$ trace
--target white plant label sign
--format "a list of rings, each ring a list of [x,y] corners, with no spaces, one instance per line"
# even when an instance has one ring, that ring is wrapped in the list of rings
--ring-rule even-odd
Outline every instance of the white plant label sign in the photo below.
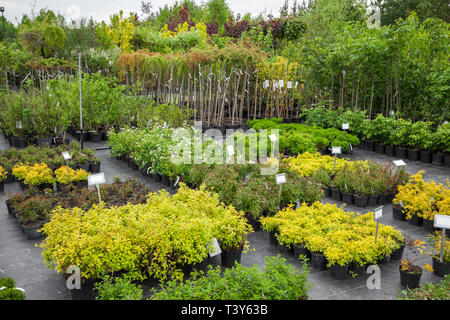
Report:
[[[383,216],[383,206],[380,207],[376,209],[375,209],[374,213],[374,217],[375,221],[376,221],[382,218]]]
[[[269,81],[270,80],[265,80],[263,86],[264,89],[268,88],[270,84]]]
[[[287,87],[288,89],[292,89],[292,81],[288,81],[287,83]]]
[[[276,177],[276,181],[277,185],[284,184],[285,184],[287,180],[286,179],[286,174],[284,173],[280,173],[282,174],[278,174],[274,177]]]
[[[343,123],[342,125],[342,129],[345,130],[349,130],[349,124],[347,123]]]
[[[70,152],[62,152],[62,157],[63,155],[64,160],[66,160],[66,161],[71,159],[71,157],[69,153]]]
[[[393,162],[395,166],[399,167],[408,165],[402,160],[394,160]]]
[[[271,142],[277,141],[277,136],[274,134],[272,134],[268,136]]]
[[[434,227],[437,228],[441,228],[450,229],[450,217],[449,215],[445,215],[435,214],[434,219]]]
[[[22,122],[21,121],[17,121],[16,124],[16,128],[18,129],[22,129],[23,127]]]
[[[284,80],[279,80],[279,86],[280,88],[284,87]]]
[[[228,155],[230,155],[230,156],[235,154],[234,146],[233,145],[229,145],[226,147]]]
[[[339,146],[334,146],[336,147],[332,147],[332,154],[341,154],[341,147]]]
[[[88,176],[88,182],[89,186],[94,185],[98,185],[107,183],[106,182],[104,171],[100,173],[91,175]]]
[[[216,238],[213,238],[210,243],[209,243],[207,247],[209,252],[210,257],[213,257],[222,253],[222,251],[218,242]]]

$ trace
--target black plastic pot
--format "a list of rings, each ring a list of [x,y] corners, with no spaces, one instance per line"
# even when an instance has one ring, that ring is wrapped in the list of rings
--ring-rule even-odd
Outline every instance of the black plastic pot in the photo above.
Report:
[[[87,164],[78,164],[77,167],[78,169],[82,169],[86,171],[87,172],[89,172],[89,163]]]
[[[90,134],[90,138],[91,142],[98,143],[102,141],[102,134],[98,132],[92,131],[88,134]]]
[[[398,146],[395,150],[395,156],[402,159],[406,159],[408,158],[407,154],[408,156],[407,148],[399,147]]]
[[[306,248],[302,245],[293,245],[293,251],[294,257],[298,259],[300,255],[306,256],[309,259],[311,259],[311,252]]]
[[[359,149],[365,149],[365,141],[364,140],[360,140],[360,144],[358,146]]]
[[[349,274],[353,274],[356,275],[356,276],[365,274],[366,268],[366,266],[365,265],[361,266],[355,263],[351,263],[349,267]]]
[[[0,192],[4,192],[4,181],[0,181]]]
[[[311,255],[311,259],[314,269],[321,270],[326,270],[327,260],[325,256],[321,253],[316,253],[312,252]]]
[[[385,150],[385,148],[384,144],[380,143],[375,143],[375,151],[380,154],[384,154]]]
[[[15,182],[15,177],[13,176],[11,171],[9,171],[7,175],[7,178],[5,182],[7,183],[11,183]]]
[[[23,225],[23,230],[28,240],[34,240],[39,239],[42,237],[42,233],[38,232],[38,230],[42,228],[42,224],[40,223],[38,223],[33,225],[27,226]]]
[[[89,165],[89,171],[92,173],[98,173],[100,172],[101,162],[90,162]]]
[[[419,156],[420,161],[424,163],[431,163],[432,161],[432,153],[428,151],[420,151]]]
[[[413,149],[408,149],[407,155],[408,153],[408,159],[412,161],[418,161],[419,159],[419,154],[420,154],[419,150]]]
[[[88,186],[88,181],[86,180],[84,181],[80,181],[76,182],[76,186],[79,188],[87,188]]]
[[[236,262],[240,263],[241,258],[242,254],[242,250],[223,250],[221,254],[221,262],[222,266],[226,268],[230,268],[234,267]]]
[[[400,277],[400,281],[401,285],[410,289],[414,289],[420,286],[420,279],[422,275],[423,271],[420,273],[410,273],[406,271],[401,270],[401,266],[399,266]]]
[[[391,256],[389,255],[387,256],[385,256],[381,258],[377,261],[377,264],[388,264],[390,262]]]
[[[324,197],[330,198],[331,196],[332,198],[332,191],[330,187],[326,187],[328,188],[323,188],[324,192]]]
[[[342,192],[342,200],[345,204],[352,205],[354,201],[353,198],[353,194],[351,193]]]
[[[349,275],[349,264],[342,266],[338,265],[334,264],[336,265],[331,265],[329,270],[330,272],[331,277],[336,280],[343,280],[348,279]]]
[[[170,181],[168,176],[162,175],[162,184],[165,186],[170,187]]]
[[[431,233],[432,233],[439,230],[440,229],[434,228],[434,220],[423,219],[423,228],[426,232]]]
[[[8,213],[10,216],[14,216],[14,210],[12,206],[11,207],[11,202],[8,198],[5,202],[6,208],[7,206]]]
[[[385,153],[387,156],[394,157],[395,155],[395,150],[394,146],[390,145],[385,145]]]
[[[393,252],[390,257],[391,260],[398,260],[402,258],[405,247],[405,245],[404,243],[401,247]]]
[[[366,141],[365,145],[366,149],[366,150],[374,152],[375,150],[375,143],[372,141]]]
[[[387,202],[387,195],[385,194],[381,194],[383,195],[379,195],[378,198],[377,204],[380,205],[385,205]]]
[[[332,195],[332,199],[336,201],[342,201],[342,194],[340,190],[336,189],[331,189]]]
[[[255,232],[263,230],[261,224],[259,220],[259,218],[254,218],[253,215],[249,214],[245,214],[245,216],[248,222],[253,228],[253,229]]]
[[[442,262],[442,264],[438,259],[434,258],[433,259],[433,273],[438,276],[443,277],[444,277],[449,274],[450,274],[450,263],[446,262]]]
[[[447,152],[444,156],[444,165],[445,167],[449,167],[450,169],[450,154],[447,154]]]
[[[72,300],[93,300],[95,296],[94,292],[94,288],[96,281],[92,279],[82,279],[80,286],[81,286],[80,289],[75,289],[75,288],[70,290]]]
[[[438,165],[440,166],[444,164],[444,155],[442,153],[438,153],[436,152],[432,154],[432,162],[434,165]]]
[[[162,175],[158,173],[157,172],[155,182],[161,183],[162,181]]]
[[[390,204],[391,202],[392,204],[394,197],[395,199],[395,193],[393,192],[388,192],[390,193],[386,193],[386,203]]]
[[[84,131],[82,135],[82,141],[85,142],[89,140],[89,136],[88,132],[86,132]],[[81,131],[76,131],[76,137],[78,141],[80,141],[81,135]]]
[[[376,206],[378,203],[378,195],[370,195],[368,198],[367,202],[368,206]]]
[[[367,207],[368,200],[368,196],[362,197],[360,197],[354,196],[354,202],[355,206],[360,207],[362,208]]]
[[[12,146],[18,149],[22,149],[26,148],[27,144],[27,138],[23,137],[12,137],[11,139],[12,143]]]
[[[422,226],[423,224],[423,218],[421,217],[419,217],[415,214],[413,214],[411,219],[407,220],[409,224],[416,226]]]
[[[279,245],[278,238],[277,240],[276,233],[272,231],[270,232],[269,233],[269,239],[271,244],[274,245]]]
[[[52,145],[52,141],[53,141],[52,137],[47,137],[43,138],[37,138],[36,141],[38,146],[41,147],[50,147]]]
[[[393,219],[396,220],[401,221],[405,221],[406,219],[406,215],[407,214],[403,213],[401,206],[394,205],[392,209],[393,211]]]
[[[53,184],[43,183],[45,184],[38,185],[37,188],[41,191],[45,191],[43,190],[47,189],[53,190]]]

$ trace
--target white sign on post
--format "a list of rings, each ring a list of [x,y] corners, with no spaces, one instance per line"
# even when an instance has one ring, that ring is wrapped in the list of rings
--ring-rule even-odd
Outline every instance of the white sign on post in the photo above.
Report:
[[[88,182],[89,186],[94,185],[98,185],[107,183],[106,182],[104,171],[100,173],[91,175],[88,176]]]
[[[213,238],[209,244],[207,246],[209,253],[210,257],[213,257],[222,253],[220,246],[216,238]]]
[[[264,89],[268,88],[270,84],[269,85],[269,80],[265,80],[263,86]]]
[[[22,129],[23,128],[22,123],[21,121],[17,121],[16,124],[16,128],[18,129]]]
[[[382,218],[383,214],[383,206],[380,207],[374,210],[374,217],[375,221],[376,221]]]
[[[341,154],[341,147],[339,146],[334,146],[336,147],[332,147],[332,154]]]
[[[286,183],[286,174],[284,173],[280,173],[282,174],[278,174],[274,177],[276,177],[276,181],[277,185],[283,184]]]
[[[284,87],[284,80],[279,80],[279,86],[280,88]]]
[[[292,89],[292,81],[288,81],[287,83],[287,87],[288,89]]]
[[[347,123],[343,123],[342,125],[342,129],[345,130],[349,130],[349,124]]]
[[[435,214],[434,219],[434,227],[437,228],[441,228],[450,229],[450,217],[449,215],[445,215]]]
[[[268,136],[271,142],[277,141],[277,136],[274,134],[272,134]]]
[[[62,157],[63,155],[64,160],[66,160],[66,161],[71,159],[71,157],[69,153],[70,152],[62,152]]]
[[[394,160],[393,162],[395,166],[399,167],[408,165],[402,160]]]

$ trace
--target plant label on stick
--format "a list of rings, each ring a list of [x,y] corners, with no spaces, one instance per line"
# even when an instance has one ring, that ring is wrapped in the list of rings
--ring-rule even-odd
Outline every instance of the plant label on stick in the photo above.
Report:
[[[450,217],[449,215],[445,215],[435,214],[434,219],[434,227],[437,228],[441,228],[450,229]]]
[[[402,201],[399,201],[399,205],[403,208],[405,208],[405,206]]]
[[[277,136],[274,134],[272,134],[268,136],[271,142],[277,141]]]
[[[62,152],[62,155],[64,159],[65,160],[67,161],[71,159],[71,157],[69,153],[70,152]]]
[[[393,164],[398,167],[404,166],[408,165],[402,160],[395,160],[394,159]]]
[[[17,121],[16,124],[16,128],[18,129],[22,129],[23,127],[22,122],[21,121]]]
[[[100,173],[91,175],[88,176],[88,182],[89,186],[96,185],[105,184],[106,182],[104,171]]]
[[[284,80],[279,80],[279,86],[280,88],[284,87]]]
[[[284,173],[280,173],[282,174],[278,174],[274,177],[276,177],[276,181],[277,185],[285,184],[287,180],[286,179],[286,174]]]
[[[234,146],[233,145],[229,145],[226,147],[228,155],[231,156],[235,154]]]
[[[342,129],[345,130],[349,130],[349,124],[347,123],[343,123],[342,125]]]
[[[218,242],[216,238],[213,238],[207,246],[209,253],[210,257],[213,257],[222,253],[222,251]]]
[[[292,89],[292,81],[288,81],[287,83],[287,87],[288,89]]]
[[[341,154],[341,147],[339,146],[336,146],[332,147],[332,154]]]
[[[383,216],[383,206],[380,207],[374,210],[374,217],[375,221],[376,221],[380,220]]]

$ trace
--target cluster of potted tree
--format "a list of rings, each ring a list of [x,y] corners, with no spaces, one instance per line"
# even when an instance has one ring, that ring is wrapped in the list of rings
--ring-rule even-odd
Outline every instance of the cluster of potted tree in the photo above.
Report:
[[[351,275],[362,274],[367,266],[372,264],[389,263],[391,259],[400,259],[405,245],[402,233],[390,226],[379,224],[377,237],[375,241],[376,225],[373,212],[357,216],[352,212],[347,212],[332,204],[324,204],[317,202],[309,206],[303,205],[296,209],[290,207],[282,210],[272,217],[265,217],[260,220],[265,230],[271,232],[271,242],[282,245],[287,246],[296,257],[302,255],[307,257],[311,260],[313,267],[319,270],[330,270],[330,275],[335,279],[348,279]]]
[[[107,207],[102,203],[85,211],[80,208],[65,209],[59,207],[53,213],[50,221],[43,226],[42,230],[46,237],[42,243],[44,261],[51,267],[64,274],[70,272],[66,269],[71,265],[76,265],[80,268],[82,280],[82,289],[86,289],[88,297],[92,298],[92,289],[95,282],[105,274],[132,274],[135,280],[152,279],[156,281],[174,278],[181,279],[191,273],[193,269],[204,270],[209,264],[232,266],[235,261],[239,261],[240,253],[248,248],[246,236],[253,229],[247,224],[243,213],[221,203],[217,196],[203,189],[193,190],[182,184],[177,194],[170,196],[167,192],[151,193],[144,204]],[[223,254],[209,258],[215,238]]]

